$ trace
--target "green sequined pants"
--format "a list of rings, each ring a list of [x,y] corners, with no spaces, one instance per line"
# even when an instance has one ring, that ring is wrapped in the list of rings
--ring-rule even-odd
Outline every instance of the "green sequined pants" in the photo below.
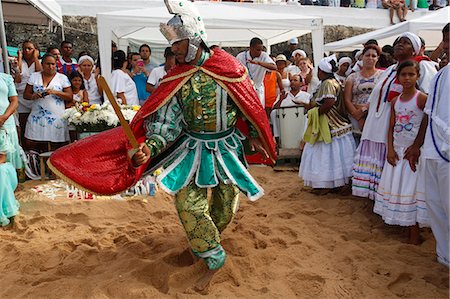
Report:
[[[189,185],[180,190],[175,196],[175,203],[179,217],[185,229],[190,244],[193,250],[201,253],[216,248],[220,243],[220,234],[232,220],[237,210],[238,205],[239,191],[238,187],[234,185],[220,183],[212,189],[210,202],[208,201],[207,188],[201,188],[195,185],[193,180]]]

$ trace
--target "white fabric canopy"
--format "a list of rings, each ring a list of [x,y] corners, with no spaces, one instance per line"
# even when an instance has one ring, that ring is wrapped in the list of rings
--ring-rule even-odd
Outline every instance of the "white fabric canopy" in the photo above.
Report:
[[[326,44],[325,47],[325,51],[350,51],[361,48],[363,43],[370,39],[376,39],[381,47],[387,44],[392,45],[394,41],[401,33],[409,31],[414,33],[424,38],[427,50],[431,50],[436,48],[442,40],[441,30],[446,24],[450,22],[450,8],[448,6],[428,14],[422,17],[404,22],[391,26],[363,34],[342,40]]]
[[[265,5],[259,5],[252,7],[244,7],[240,5],[233,5],[211,2],[195,2],[204,21],[209,45],[216,44],[223,46],[248,46],[251,38],[256,37],[261,38],[268,49],[270,49],[270,45],[289,40],[290,38],[300,36],[308,32],[312,32],[313,44],[314,59],[316,66],[323,56],[323,32],[322,19],[317,17],[306,17],[290,13],[290,7],[286,6],[283,14],[270,12]],[[98,34],[102,72],[108,81],[110,75],[111,67],[111,40],[115,40],[120,47],[126,46],[128,40],[138,43],[148,42],[152,47],[165,47],[169,45],[159,30],[160,23],[166,23],[172,16],[168,12],[163,2],[158,3],[150,2],[153,7],[138,10],[114,12],[97,14]]]
[[[48,25],[49,19],[61,26],[63,25],[62,10],[60,5],[54,0],[2,0],[4,19],[7,22],[23,23],[27,24],[44,25]]]

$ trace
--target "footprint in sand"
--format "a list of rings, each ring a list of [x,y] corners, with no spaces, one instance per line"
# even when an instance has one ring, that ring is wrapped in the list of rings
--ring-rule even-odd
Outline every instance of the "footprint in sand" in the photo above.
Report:
[[[89,218],[86,214],[80,213],[68,213],[70,214],[62,213],[56,213],[55,216],[58,219],[67,222],[75,223],[80,224],[89,225]]]
[[[320,298],[320,294],[324,291],[325,280],[322,276],[318,275],[303,273],[295,271],[287,275],[287,280],[291,289],[294,293],[296,297],[309,298],[313,297]]]
[[[388,289],[394,293],[395,294],[403,297],[407,295],[406,293],[410,287],[408,283],[412,280],[413,276],[412,274],[408,273],[400,273],[396,279],[388,284]]]

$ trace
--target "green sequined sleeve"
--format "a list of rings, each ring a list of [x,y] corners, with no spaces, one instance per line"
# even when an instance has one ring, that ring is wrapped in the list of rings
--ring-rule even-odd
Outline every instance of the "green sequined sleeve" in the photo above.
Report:
[[[145,123],[147,140],[145,141],[151,152],[152,157],[158,154],[171,142],[175,141],[182,131],[182,113],[181,108],[175,96],[169,102],[150,117],[149,117]]]

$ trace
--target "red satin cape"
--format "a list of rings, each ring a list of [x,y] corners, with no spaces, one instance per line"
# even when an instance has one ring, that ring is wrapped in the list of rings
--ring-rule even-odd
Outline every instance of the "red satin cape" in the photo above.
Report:
[[[131,163],[128,153],[130,146],[123,129],[119,127],[83,139],[59,149],[53,153],[48,162],[50,169],[61,178],[77,187],[99,195],[110,195],[122,192],[134,185],[140,178],[148,166],[148,163],[136,168]],[[226,90],[245,117],[258,131],[260,140],[270,156],[269,162],[274,164],[276,160],[275,146],[266,114],[248,77],[245,67],[232,56],[221,50],[215,50],[212,56],[200,67],[188,65],[177,65],[164,77],[159,86],[140,109],[130,124],[131,128],[139,143],[144,142],[146,138],[144,126],[144,120],[168,102],[176,93],[190,78],[197,70],[201,70],[211,77],[222,87]],[[242,127],[240,129],[245,133],[248,128]],[[244,122],[240,121],[240,126],[246,126]]]

